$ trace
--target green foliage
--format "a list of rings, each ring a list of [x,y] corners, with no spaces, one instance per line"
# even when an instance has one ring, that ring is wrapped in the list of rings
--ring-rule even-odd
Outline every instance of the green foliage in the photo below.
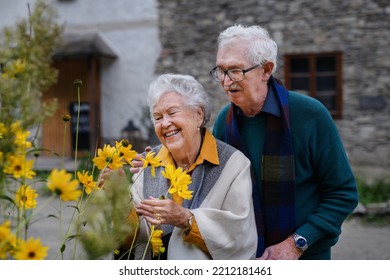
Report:
[[[376,180],[371,183],[366,182],[361,179],[357,179],[358,189],[360,202],[365,205],[371,203],[386,202],[390,200],[390,180],[380,179]]]
[[[51,59],[53,53],[61,42],[60,36],[63,28],[55,22],[57,16],[55,10],[46,4],[42,0],[38,0],[28,20],[22,20],[13,28],[8,27],[4,28],[4,40],[0,46],[0,63],[1,67],[0,72],[0,123],[9,126],[17,120],[21,121],[21,126],[25,129],[34,127],[42,123],[45,119],[53,114],[57,107],[57,101],[53,100],[47,104],[42,104],[41,99],[42,93],[55,83],[57,78],[57,71],[51,67],[52,60]],[[26,16],[28,11],[26,6]]]
[[[81,226],[80,231],[80,240],[89,259],[99,259],[108,254],[112,254],[121,244],[125,240],[129,233],[133,231],[135,225],[129,222],[127,218],[129,214],[134,206],[129,186],[130,182],[126,176],[120,175],[114,170],[105,181],[105,185],[106,191],[99,191],[95,192],[88,202],[88,206],[83,214],[81,218],[85,227]]]

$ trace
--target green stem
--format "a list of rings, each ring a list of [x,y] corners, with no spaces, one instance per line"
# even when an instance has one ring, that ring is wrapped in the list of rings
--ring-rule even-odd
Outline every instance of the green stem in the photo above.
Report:
[[[143,260],[145,259],[146,253],[148,249],[150,242],[151,242],[152,234],[153,231],[151,229],[150,236],[146,245],[146,247],[143,254],[142,259]]]
[[[60,236],[60,240],[64,239],[63,238],[62,227],[62,201],[60,198],[59,203],[59,224]],[[63,260],[64,257],[63,252],[61,252],[61,256]]]
[[[66,133],[67,129],[66,129],[67,127],[65,122],[64,128],[64,132],[63,145],[62,161],[62,169],[64,169],[64,163],[65,153],[66,137]]]
[[[80,99],[80,87],[81,81],[77,82],[76,81],[77,86],[78,100],[77,120],[76,125],[76,130],[75,147],[75,154],[74,171],[74,175],[76,179],[77,164],[77,160],[78,144],[78,135],[79,129],[80,111],[81,102]]]

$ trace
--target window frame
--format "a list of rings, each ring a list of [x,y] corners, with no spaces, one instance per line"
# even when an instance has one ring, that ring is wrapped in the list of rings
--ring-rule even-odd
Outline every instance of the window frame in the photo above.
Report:
[[[309,68],[308,72],[304,72],[296,74],[295,75],[296,76],[308,77],[309,81],[309,86],[308,95],[317,99],[317,77],[323,75],[327,75],[334,74],[336,84],[335,87],[335,106],[334,110],[327,108],[334,119],[342,119],[342,52],[325,52],[323,53],[313,53],[291,54],[284,54],[284,60],[285,84],[287,89],[294,91],[294,89],[291,89],[292,79],[294,74],[291,71],[291,63],[292,59],[308,59],[309,64]],[[319,74],[316,70],[316,62],[318,58],[322,58],[324,57],[331,57],[335,58],[335,71],[329,71]]]

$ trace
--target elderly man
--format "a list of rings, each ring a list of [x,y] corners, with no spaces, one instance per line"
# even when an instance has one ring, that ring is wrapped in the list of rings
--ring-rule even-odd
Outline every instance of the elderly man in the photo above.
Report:
[[[231,103],[219,112],[213,130],[215,137],[228,143],[242,151],[251,160],[254,201],[258,236],[257,259],[331,259],[331,247],[335,245],[341,232],[341,225],[357,205],[358,199],[356,183],[341,140],[336,127],[327,109],[318,100],[287,90],[273,75],[276,68],[277,45],[270,37],[266,30],[258,26],[243,27],[239,24],[226,29],[218,36],[218,50],[215,67],[210,72],[213,78],[220,83]]]

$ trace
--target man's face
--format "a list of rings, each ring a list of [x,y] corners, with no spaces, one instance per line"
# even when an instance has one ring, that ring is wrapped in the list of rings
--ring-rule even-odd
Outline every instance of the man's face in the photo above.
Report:
[[[230,101],[237,105],[239,107],[245,112],[254,106],[254,104],[261,104],[264,102],[267,92],[267,84],[263,82],[264,76],[264,71],[263,67],[259,67],[245,73],[245,79],[239,82],[234,82],[226,75],[224,80],[221,83],[224,90]],[[236,69],[238,68],[243,70],[254,66],[253,63],[250,63],[247,56],[248,48],[248,42],[238,42],[236,43],[228,44],[219,48],[217,55],[216,66],[223,70]]]

